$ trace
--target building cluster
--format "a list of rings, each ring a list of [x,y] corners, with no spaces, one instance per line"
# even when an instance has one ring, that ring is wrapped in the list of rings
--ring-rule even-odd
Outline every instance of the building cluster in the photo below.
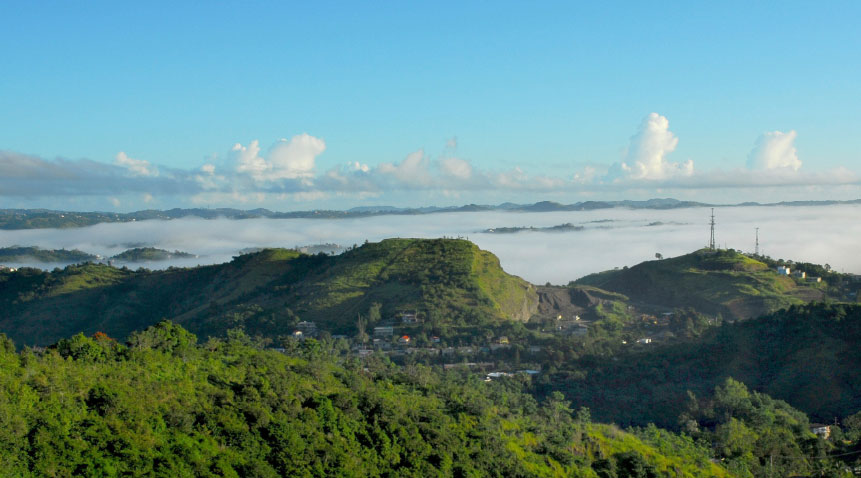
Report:
[[[807,276],[806,272],[798,270],[793,272],[790,266],[778,266],[776,270],[777,270],[778,275],[790,276],[813,283],[819,283],[823,280],[820,277]]]

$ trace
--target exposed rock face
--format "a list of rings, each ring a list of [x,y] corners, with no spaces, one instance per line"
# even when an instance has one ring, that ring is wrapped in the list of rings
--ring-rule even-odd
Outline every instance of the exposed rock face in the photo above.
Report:
[[[575,315],[579,315],[585,312],[588,306],[598,304],[598,299],[591,297],[587,292],[577,289],[571,289],[563,287],[537,287],[539,300],[536,315],[540,317],[550,317],[555,318],[561,315],[566,318],[570,318]]]

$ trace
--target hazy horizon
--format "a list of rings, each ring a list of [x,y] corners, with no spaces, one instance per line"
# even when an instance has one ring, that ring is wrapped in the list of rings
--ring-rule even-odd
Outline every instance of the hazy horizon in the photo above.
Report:
[[[189,218],[100,224],[83,228],[0,231],[0,245],[40,246],[49,249],[76,249],[108,257],[134,246],[149,246],[198,254],[199,258],[130,265],[157,268],[225,263],[245,249],[257,247],[296,247],[326,243],[348,246],[394,237],[465,237],[498,256],[505,270],[535,283],[563,284],[588,274],[654,259],[656,252],[671,258],[708,245],[710,208],[693,208],[662,210],[638,210],[616,208],[590,211],[524,213],[502,211],[442,213],[427,215],[402,215],[339,219],[211,219]],[[760,252],[773,257],[830,265],[839,271],[861,273],[861,259],[854,239],[861,233],[861,223],[845,219],[859,216],[861,205],[806,206],[756,206],[716,207],[716,240],[719,246],[753,252],[756,226],[760,228]],[[504,227],[549,227],[565,223],[583,226],[583,230],[562,232],[530,231],[502,234],[482,233],[484,229]],[[26,264],[47,269],[54,265]]]

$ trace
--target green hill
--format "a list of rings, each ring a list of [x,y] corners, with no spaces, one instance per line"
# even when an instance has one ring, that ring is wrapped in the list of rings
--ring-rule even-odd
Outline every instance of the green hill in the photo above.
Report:
[[[96,260],[99,257],[76,249],[71,250],[61,249],[44,249],[33,246],[26,247],[20,246],[12,246],[0,248],[0,262],[17,263],[34,261],[45,263],[77,263]]]
[[[588,357],[569,363],[553,377],[551,389],[564,391],[575,404],[592,407],[594,415],[600,419],[623,424],[640,424],[653,423],[667,427],[676,426],[679,414],[689,401],[688,390],[702,397],[728,377],[733,377],[755,390],[785,401],[819,421],[830,423],[837,417],[844,417],[861,410],[861,383],[858,379],[861,362],[861,305],[833,305],[820,303],[789,308],[766,316],[710,329],[699,340],[650,346],[629,352],[612,360],[596,357]]]
[[[232,262],[220,265],[161,271],[134,271],[95,264],[72,266],[54,273],[30,269],[0,273],[0,329],[22,344],[47,344],[80,331],[90,334],[100,331],[119,337],[168,317],[203,335],[219,335],[231,328],[243,326],[249,333],[272,337],[290,333],[300,320],[315,322],[320,329],[335,333],[354,333],[358,315],[366,315],[375,303],[382,304],[381,321],[392,319],[401,311],[417,311],[427,324],[457,330],[505,320],[527,320],[537,308],[536,288],[522,279],[504,273],[496,257],[465,240],[443,239],[391,239],[364,245],[337,256],[307,255],[291,250],[272,249],[236,257]]]
[[[778,275],[776,271],[762,262],[731,250],[703,250],[673,258],[645,262],[629,268],[613,270],[586,276],[573,283],[577,285],[588,285],[623,294],[630,298],[633,304],[641,308],[657,311],[678,309],[690,307],[702,313],[713,315],[721,314],[725,319],[744,319],[758,316],[791,306],[826,298],[825,284],[809,284],[798,282],[790,277]]]
[[[329,341],[290,341],[295,347],[281,352],[259,349],[247,336],[234,332],[227,340],[211,339],[198,346],[194,336],[167,321],[131,335],[126,345],[100,334],[93,337],[75,335],[42,352],[27,350],[16,353],[10,340],[0,335],[0,460],[3,476],[27,477],[48,476],[102,477],[113,476],[194,477],[484,477],[734,477],[722,465],[710,461],[709,449],[686,437],[653,428],[625,432],[614,426],[591,423],[586,411],[575,412],[557,395],[541,402],[522,392],[523,380],[485,382],[478,376],[414,366],[402,370],[373,356],[363,363],[342,360]]]
[[[178,251],[171,252],[166,250],[150,247],[144,247],[129,249],[112,257],[111,259],[118,262],[134,263],[147,262],[153,262],[166,261],[175,259],[194,258],[197,256],[186,252]]]

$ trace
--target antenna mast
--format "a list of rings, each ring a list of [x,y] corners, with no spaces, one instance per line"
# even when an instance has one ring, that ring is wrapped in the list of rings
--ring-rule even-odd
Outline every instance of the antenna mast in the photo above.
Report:
[[[759,229],[758,227],[754,230],[756,230],[756,234],[755,251],[755,255],[758,256],[759,256],[759,244],[758,233]]]
[[[714,250],[715,250],[715,233],[714,229],[715,227],[714,208],[711,208],[710,234],[709,249]]]

